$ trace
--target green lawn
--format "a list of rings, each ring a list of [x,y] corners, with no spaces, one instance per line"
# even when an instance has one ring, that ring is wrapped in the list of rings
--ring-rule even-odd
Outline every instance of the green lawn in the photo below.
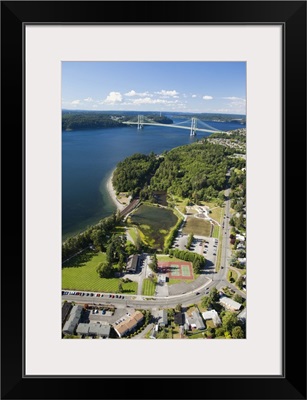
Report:
[[[161,262],[165,261],[169,262],[167,261],[177,261],[181,262],[183,261],[173,256],[172,257],[168,255],[159,255],[158,253],[157,257],[158,261],[162,261]]]
[[[214,238],[218,238],[219,236],[219,229],[220,229],[218,225],[214,225],[212,236]]]
[[[184,283],[189,283],[193,282],[193,280],[179,279],[169,279],[168,284],[169,285],[177,284],[179,283],[186,282]]]
[[[211,218],[220,223],[221,223],[223,214],[223,208],[219,207],[213,207],[215,208],[211,209],[211,213],[209,215]]]
[[[145,280],[144,278],[142,290],[142,294],[146,296],[154,296],[155,292],[155,283],[150,280],[151,279],[146,278]]]
[[[205,236],[209,237],[210,235],[211,230],[211,226],[210,222],[203,219],[198,218],[194,217],[188,217],[184,227],[183,230],[183,234],[188,234],[192,233],[196,235]]]
[[[176,215],[171,210],[154,206],[143,204],[131,215],[131,223],[136,225],[138,227],[142,241],[147,245],[157,250],[162,250],[164,245],[164,240],[167,235],[172,227],[177,223],[178,219]]]
[[[190,339],[197,339],[204,338],[204,331],[194,330],[189,332],[188,331],[187,338]]]
[[[230,282],[230,278],[231,276],[234,280],[235,283],[238,278],[238,274],[235,270],[231,269],[230,269],[228,273],[228,279]]]
[[[105,253],[94,253],[89,251],[73,258],[67,263],[65,263],[62,269],[62,289],[69,289],[102,292],[110,292],[114,293],[118,292],[118,288],[120,281],[118,278],[112,278],[108,279],[99,277],[96,271],[97,265],[101,262],[105,261],[106,257]],[[122,283],[123,292],[129,294],[137,294],[137,282],[130,282],[128,283]]]
[[[205,321],[206,327],[207,328],[211,327],[209,328],[215,328],[215,326],[212,320],[207,320]]]
[[[135,244],[137,240],[137,235],[136,231],[134,227],[132,227],[128,229],[128,231]]]

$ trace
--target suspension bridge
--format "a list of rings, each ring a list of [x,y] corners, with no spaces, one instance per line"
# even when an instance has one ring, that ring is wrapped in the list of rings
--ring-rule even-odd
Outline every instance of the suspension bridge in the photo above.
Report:
[[[214,128],[202,121],[197,118],[193,117],[190,119],[174,124],[170,124],[158,123],[143,115],[138,115],[138,121],[126,121],[122,123],[129,125],[136,125],[138,129],[143,129],[145,125],[158,126],[162,126],[172,128],[176,128],[188,130],[190,131],[190,136],[196,136],[196,131],[203,132],[215,133],[213,132],[227,133],[225,132]]]

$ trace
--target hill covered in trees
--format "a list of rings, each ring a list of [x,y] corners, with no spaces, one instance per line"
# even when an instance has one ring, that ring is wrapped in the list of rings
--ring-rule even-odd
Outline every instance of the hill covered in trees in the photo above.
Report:
[[[67,112],[62,114],[62,130],[72,130],[91,129],[104,128],[124,126],[121,122],[116,116],[108,114],[95,112]]]

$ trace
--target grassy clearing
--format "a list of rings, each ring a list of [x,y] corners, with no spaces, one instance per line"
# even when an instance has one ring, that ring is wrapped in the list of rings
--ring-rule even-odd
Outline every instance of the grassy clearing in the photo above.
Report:
[[[171,210],[163,208],[153,206],[145,204],[147,205],[141,205],[131,217],[131,222],[137,226],[139,230],[142,241],[146,244],[154,249],[159,250],[163,250],[165,236],[169,233],[170,229],[176,224],[178,220],[176,216]]]
[[[194,280],[178,279],[169,279],[168,284],[169,285],[178,284],[183,282],[188,283],[194,282],[192,281]]]
[[[210,236],[211,226],[210,222],[199,218],[192,217],[188,217],[185,225],[183,229],[183,234],[188,234],[192,233],[196,235],[205,236],[209,237]]]
[[[205,321],[206,327],[207,328],[215,328],[215,326],[212,320],[207,320]]]
[[[142,295],[149,296],[153,296],[155,293],[155,283],[151,281],[152,280],[146,278],[146,279],[143,280]]]
[[[120,279],[116,278],[110,278],[108,279],[99,277],[96,271],[97,266],[100,262],[104,262],[106,259],[105,253],[100,253],[87,252],[75,257],[65,264],[64,263],[65,268],[62,268],[62,289],[70,289],[90,291],[101,292],[109,292],[116,293],[118,290]],[[122,283],[123,291],[124,293],[133,294],[137,293],[137,282],[130,282],[128,283]]]
[[[223,208],[219,207],[214,207],[216,208],[211,209],[211,213],[209,214],[211,218],[220,223],[221,223],[223,215]]]
[[[218,225],[214,225],[212,236],[214,238],[218,238],[219,236],[219,231],[220,229]]]
[[[200,331],[194,330],[196,331],[190,332],[188,333],[187,336],[188,339],[197,339],[204,338],[204,331]]]
[[[228,272],[228,281],[230,281],[231,283],[231,277],[234,281],[233,282],[234,283],[236,282],[238,278],[238,274],[235,270],[231,269]]]
[[[216,272],[218,272],[220,268],[221,264],[222,252],[223,234],[223,230],[221,229],[219,229],[219,237],[218,235],[219,242],[217,256],[215,270],[216,268]]]
[[[137,240],[137,235],[136,231],[134,227],[132,227],[128,229],[128,231],[130,235],[134,242],[135,244]]]
[[[183,262],[183,260],[181,260],[175,257],[167,255],[157,255],[158,262],[159,261],[161,262],[168,261],[166,262],[173,261]]]

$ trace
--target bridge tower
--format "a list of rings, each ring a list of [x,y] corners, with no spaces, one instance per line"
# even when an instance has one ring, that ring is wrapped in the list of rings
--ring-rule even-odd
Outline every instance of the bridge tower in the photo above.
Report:
[[[191,127],[190,136],[196,136],[197,120],[195,117],[193,117],[191,123]]]
[[[138,120],[137,127],[138,131],[139,129],[143,129],[144,117],[143,115],[138,115]]]

